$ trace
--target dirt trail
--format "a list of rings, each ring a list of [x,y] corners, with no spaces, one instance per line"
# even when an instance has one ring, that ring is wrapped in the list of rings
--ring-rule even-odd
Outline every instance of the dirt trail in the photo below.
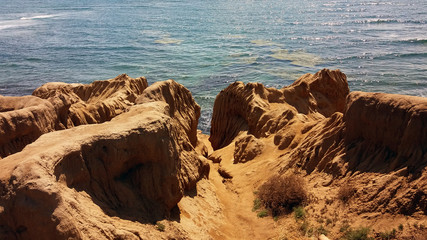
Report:
[[[283,226],[276,221],[270,216],[262,218],[257,217],[257,212],[253,212],[253,203],[256,196],[254,193],[263,182],[262,179],[266,179],[270,176],[273,169],[278,167],[275,161],[277,154],[273,147],[267,147],[262,159],[242,164],[233,164],[233,159],[234,143],[218,151],[222,159],[221,163],[210,163],[211,169],[208,180],[204,180],[198,184],[197,192],[197,196],[193,198],[185,197],[179,204],[181,211],[185,211],[185,213],[181,212],[181,226],[188,226],[184,229],[192,229],[191,233],[196,234],[195,228],[199,228],[192,223],[190,211],[200,217],[199,222],[200,226],[210,230],[206,233],[211,237],[201,235],[202,230],[196,235],[192,235],[196,239],[207,239],[211,238],[216,239],[279,239],[284,231]],[[218,170],[220,168],[230,174],[233,178],[225,178],[219,174]],[[217,216],[207,221],[201,216],[202,215]],[[203,205],[206,203],[211,205]]]

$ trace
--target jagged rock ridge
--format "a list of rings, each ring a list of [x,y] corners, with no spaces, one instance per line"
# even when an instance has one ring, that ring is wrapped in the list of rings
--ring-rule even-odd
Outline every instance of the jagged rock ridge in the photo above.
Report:
[[[9,155],[20,151],[28,144],[34,141],[43,134],[49,132],[69,128],[80,125],[85,124],[101,123],[110,120],[114,117],[126,111],[130,106],[134,105],[136,99],[147,86],[147,80],[143,77],[134,79],[124,74],[113,79],[102,81],[96,81],[90,84],[47,83],[34,91],[33,96],[17,97],[6,97],[0,96],[0,157],[5,157]]]

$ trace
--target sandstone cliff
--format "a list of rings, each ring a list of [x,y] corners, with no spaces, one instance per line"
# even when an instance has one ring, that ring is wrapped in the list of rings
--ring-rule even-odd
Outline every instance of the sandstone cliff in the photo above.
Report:
[[[211,126],[210,140],[214,149],[218,149],[227,145],[235,138],[240,131],[245,131],[258,137],[265,137],[282,129],[290,122],[303,122],[328,117],[335,112],[344,110],[345,106],[345,99],[349,91],[345,74],[338,71],[331,71],[325,69],[313,75],[307,74],[303,76],[290,86],[279,90],[272,88],[265,88],[261,83],[249,83],[245,85],[241,82],[235,82],[219,93],[215,101]]]
[[[90,84],[70,84],[54,82],[45,84],[34,91],[33,95],[50,101],[54,105],[59,117],[59,124],[58,128],[68,128],[79,125],[88,124],[100,123],[111,120],[114,117],[126,111],[130,106],[134,105],[136,99],[143,91],[147,86],[147,80],[143,77],[134,79],[124,74],[122,74],[113,79],[100,81],[96,81]]]
[[[336,226],[347,224],[349,215],[351,220],[376,227],[378,231],[385,228],[382,222],[384,217],[396,219],[395,229],[398,223],[426,220],[427,206],[426,172],[427,160],[427,99],[418,97],[378,93],[349,92],[345,75],[338,70],[332,71],[325,69],[313,75],[309,74],[303,76],[290,86],[279,89],[265,88],[262,84],[254,83],[244,84],[239,82],[231,84],[218,95],[215,101],[210,140],[215,150],[209,158],[219,165],[220,169],[233,177],[233,184],[238,185],[240,181],[253,186],[245,191],[253,191],[275,173],[283,175],[296,174],[303,176],[308,181],[312,201],[307,208],[314,220],[334,219],[335,237],[339,238],[340,234]],[[352,194],[351,202],[343,209],[340,200],[340,189],[346,187],[351,188]],[[414,233],[420,229],[411,228]],[[408,216],[413,216],[413,220],[408,220]],[[401,238],[406,235],[402,231]]]
[[[260,83],[233,83],[219,94],[215,102],[210,137],[197,131],[200,108],[185,87],[171,80],[147,86],[144,78],[132,79],[125,75],[106,81],[98,81],[88,85],[55,83],[46,84],[35,91],[34,96],[18,97],[0,97],[0,152],[0,212],[0,239],[276,239],[285,237],[289,239],[325,239],[324,233],[331,239],[340,239],[351,227],[370,226],[371,236],[382,239],[386,236],[401,239],[425,239],[427,219],[427,170],[427,98],[377,93],[350,92],[345,75],[338,70],[324,69],[315,74],[306,74],[287,87],[280,89],[266,88]],[[303,180],[300,184],[306,186],[309,198],[303,207],[306,215],[303,221],[289,214],[276,219],[257,217],[261,210],[255,209],[257,190],[265,181],[280,176],[299,175]]]
[[[199,108],[188,91],[182,91],[179,98],[169,99],[168,102],[161,100],[170,97],[157,95],[157,101],[142,101],[137,105],[130,107],[128,111],[105,123],[75,127],[71,129],[44,134],[36,141],[23,150],[0,161],[0,211],[1,239],[145,239],[160,238],[161,234],[150,223],[168,216],[186,192],[195,188],[197,181],[206,176],[209,171],[209,166],[204,158],[194,150],[189,138],[197,139],[196,132],[189,132],[182,127],[187,125],[189,120],[197,123],[197,114],[185,111]],[[173,92],[179,92],[184,88],[175,82],[169,81],[146,88],[148,92],[157,92],[165,85]],[[171,112],[172,104],[187,106]]]
[[[110,120],[114,117],[126,111],[130,106],[134,105],[136,99],[147,86],[147,81],[144,77],[134,79],[124,74],[113,79],[102,81],[96,81],[90,84],[47,83],[34,91],[33,96],[17,97],[4,97],[0,96],[0,157],[5,157],[9,155],[20,151],[28,144],[32,142],[45,133],[85,124],[101,123]]]

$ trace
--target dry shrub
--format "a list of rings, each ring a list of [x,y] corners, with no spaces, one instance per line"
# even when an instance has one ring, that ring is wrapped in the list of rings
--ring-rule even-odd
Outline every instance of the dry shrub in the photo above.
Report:
[[[308,196],[303,178],[296,175],[291,175],[289,176],[276,176],[272,177],[265,183],[260,187],[258,195],[261,200],[263,204],[267,209],[271,210],[273,217],[281,214],[290,212],[295,207],[303,205],[307,200]]]
[[[341,186],[338,191],[338,199],[339,199],[345,203],[347,203],[353,196],[356,192],[356,191],[355,187],[350,184],[346,183]]]

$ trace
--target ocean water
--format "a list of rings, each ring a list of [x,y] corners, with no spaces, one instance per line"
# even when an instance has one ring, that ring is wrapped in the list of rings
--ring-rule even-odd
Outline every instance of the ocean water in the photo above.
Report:
[[[149,83],[170,79],[174,79],[189,88],[196,100],[203,107],[199,126],[203,131],[208,132],[214,99],[218,92],[234,81],[260,82],[268,86],[279,87],[288,85],[306,72],[314,73],[323,68],[340,69],[347,75],[351,90],[374,91],[405,94],[427,97],[427,0],[421,0],[250,0],[145,0],[141,1],[121,0],[44,0],[20,0],[12,1],[0,0],[0,95],[20,95],[31,94],[33,90],[44,83],[53,81],[89,83],[95,80],[109,79],[125,72],[132,77],[146,76]]]

